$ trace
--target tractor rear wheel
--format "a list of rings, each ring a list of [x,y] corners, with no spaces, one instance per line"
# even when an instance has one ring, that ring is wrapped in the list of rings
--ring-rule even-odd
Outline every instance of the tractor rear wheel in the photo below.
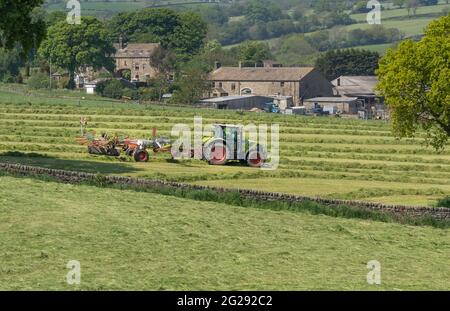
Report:
[[[248,166],[258,168],[262,167],[262,166],[264,163],[264,159],[259,151],[251,151],[248,156],[247,158],[247,162]]]
[[[207,159],[210,165],[225,165],[228,161],[228,150],[226,146],[222,142],[216,141],[208,146],[207,149]]]
[[[145,150],[139,150],[134,153],[134,158],[136,162],[148,162],[149,160],[149,153]]]

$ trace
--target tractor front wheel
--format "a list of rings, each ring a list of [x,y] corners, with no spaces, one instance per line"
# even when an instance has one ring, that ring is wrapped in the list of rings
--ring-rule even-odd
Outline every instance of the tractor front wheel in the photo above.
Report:
[[[249,153],[247,160],[247,164],[251,167],[260,168],[264,163],[264,159],[259,151],[253,151]]]
[[[221,142],[215,142],[208,147],[208,154],[207,159],[210,165],[225,165],[228,161],[228,150],[226,146]]]
[[[134,158],[136,162],[148,162],[149,160],[149,153],[145,150],[139,150],[134,153]]]

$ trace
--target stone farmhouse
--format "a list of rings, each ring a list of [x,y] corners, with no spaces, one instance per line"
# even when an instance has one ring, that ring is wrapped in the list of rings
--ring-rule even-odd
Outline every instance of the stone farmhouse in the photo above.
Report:
[[[289,96],[293,98],[294,105],[301,105],[304,99],[318,97],[333,96],[333,85],[318,71],[312,67],[285,67],[269,62],[265,62],[263,67],[244,67],[241,65],[238,67],[221,67],[220,64],[216,64],[216,68],[210,75],[210,82],[212,86],[210,97],[249,95],[268,96],[274,97],[281,96]]]
[[[113,56],[116,62],[116,72],[119,76],[126,70],[131,70],[131,81],[136,82],[145,82],[149,79],[155,77],[157,73],[151,64],[150,58],[156,50],[160,48],[160,43],[131,43],[125,44],[122,41],[114,45],[116,52]]]

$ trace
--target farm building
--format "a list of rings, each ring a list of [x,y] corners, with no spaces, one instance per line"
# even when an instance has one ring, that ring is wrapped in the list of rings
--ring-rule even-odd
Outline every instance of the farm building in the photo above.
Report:
[[[375,76],[341,76],[331,82],[334,86],[334,92],[336,96],[355,97],[359,99],[361,103],[359,110],[370,116],[374,110],[378,111],[385,110],[384,99],[383,97],[377,95],[375,89],[379,79]]]
[[[318,97],[316,98],[308,99],[304,101],[304,105],[306,110],[310,110],[314,109],[316,105],[321,105],[324,109],[324,111],[328,111],[333,114],[339,111],[345,114],[358,114],[358,108],[360,101],[355,97]]]
[[[333,84],[335,91],[335,95],[342,96],[355,97],[358,95],[375,95],[375,88],[378,82],[377,76],[341,76],[331,82]]]
[[[241,63],[239,67],[221,67],[220,64],[216,64],[216,68],[210,75],[210,80],[212,88],[209,96],[238,96],[247,95],[268,96],[272,97],[277,96],[288,96],[292,97],[295,105],[299,105],[304,99],[325,96],[333,96],[333,86],[322,74],[312,67],[281,67],[281,65],[269,62],[265,62],[263,67],[243,67]]]
[[[250,110],[254,108],[264,109],[266,103],[274,102],[274,98],[264,96],[248,95],[244,95],[242,96],[231,96],[215,97],[199,101],[200,105],[207,107],[219,109],[229,109]]]
[[[156,69],[151,64],[151,57],[160,47],[160,43],[124,43],[120,38],[119,43],[114,44],[116,52],[113,56],[116,62],[116,72],[121,75],[125,71],[129,70],[131,73],[131,81],[145,81],[156,76]]]

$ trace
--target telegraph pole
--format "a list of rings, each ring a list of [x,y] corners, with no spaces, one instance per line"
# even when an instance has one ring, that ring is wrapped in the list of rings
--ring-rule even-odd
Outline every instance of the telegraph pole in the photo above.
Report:
[[[49,82],[50,90],[52,89],[52,63],[50,58],[50,62],[49,75],[49,80],[50,78]]]

